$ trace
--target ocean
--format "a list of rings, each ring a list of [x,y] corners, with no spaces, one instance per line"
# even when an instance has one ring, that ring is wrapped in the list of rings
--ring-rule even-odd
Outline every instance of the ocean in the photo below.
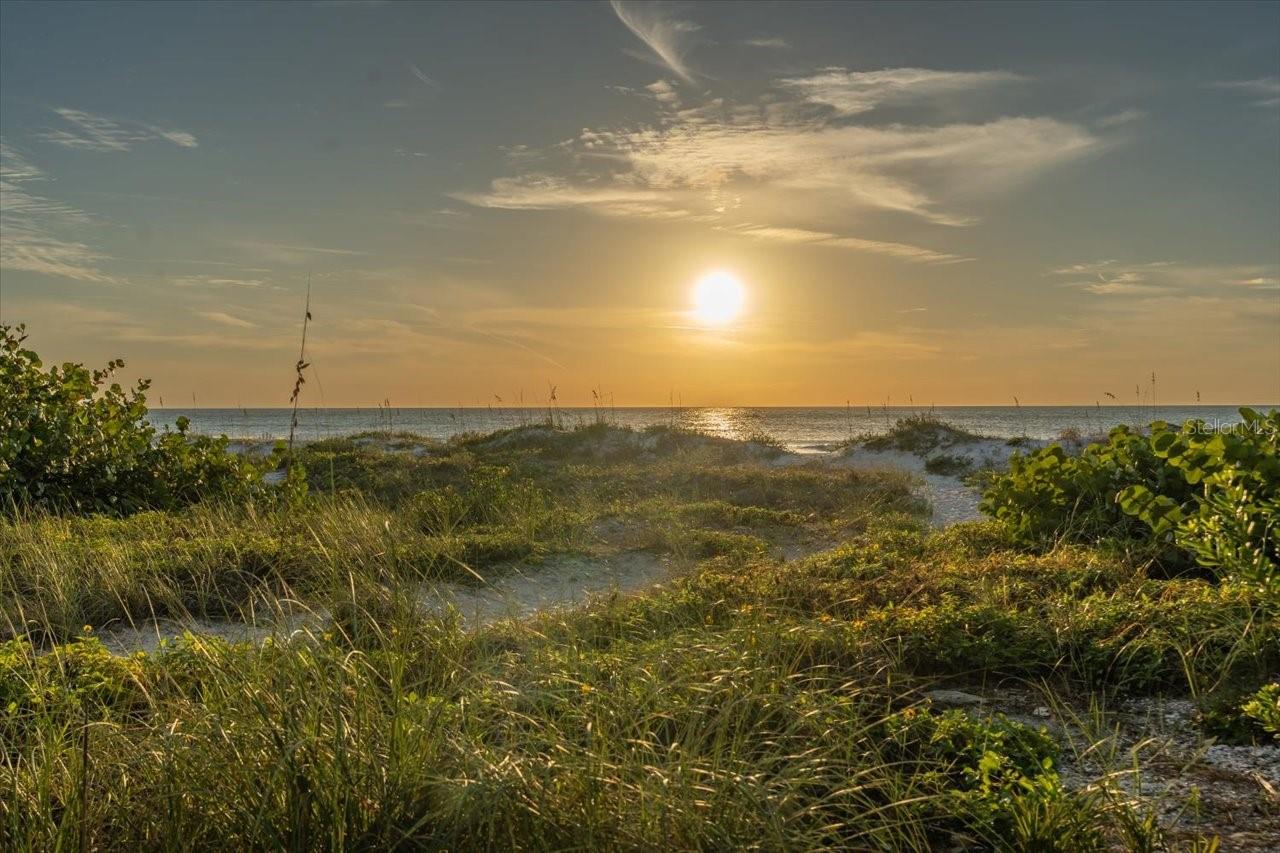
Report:
[[[639,429],[658,424],[675,425],[737,440],[765,433],[793,451],[816,451],[856,436],[885,431],[899,418],[928,413],[967,431],[989,436],[1052,439],[1071,428],[1086,436],[1101,435],[1117,424],[1144,425],[1156,420],[1179,422],[1198,417],[1211,427],[1239,423],[1238,406],[1104,406],[827,407],[583,408],[538,409],[532,408],[349,408],[299,409],[298,440],[313,440],[373,430],[396,430],[443,440],[464,432],[486,432],[547,421],[549,416],[565,428],[600,422]],[[172,424],[180,415],[189,418],[196,433],[255,439],[285,438],[289,434],[290,410],[285,408],[233,409],[203,408],[153,408],[149,418],[154,425]],[[1261,411],[1275,408],[1275,404],[1250,406]]]

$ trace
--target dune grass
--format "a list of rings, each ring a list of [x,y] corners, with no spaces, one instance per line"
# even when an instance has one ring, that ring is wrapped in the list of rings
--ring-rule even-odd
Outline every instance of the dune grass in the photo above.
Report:
[[[1027,559],[975,536],[935,537],[892,525],[786,568],[759,557],[725,555],[652,595],[601,603],[578,611],[465,632],[450,617],[413,613],[412,604],[359,614],[365,621],[256,646],[190,636],[153,655],[111,657],[89,637],[40,653],[21,640],[4,646],[5,742],[17,745],[0,770],[7,848],[32,850],[72,845],[86,820],[91,844],[103,847],[219,847],[231,839],[253,848],[437,848],[871,847],[922,850],[944,844],[1072,850],[1150,843],[1134,834],[1145,823],[1118,789],[1064,790],[1054,771],[1059,746],[1025,724],[934,707],[919,691],[942,677],[965,686],[1021,675],[1134,694],[1178,685],[1185,662],[1202,681],[1261,677],[1276,661],[1274,628],[1232,638],[1250,606],[1198,581],[1162,593],[1138,571],[1075,551]]]
[[[855,439],[855,443],[861,444],[872,450],[895,450],[922,454],[942,448],[972,443],[983,439],[984,437],[957,427],[930,414],[918,414],[899,419],[885,433]]]
[[[1280,633],[1249,590],[1201,578],[1162,580],[1123,556],[1080,545],[1027,554],[992,523],[928,532],[902,479],[812,468],[774,468],[739,448],[697,441],[658,449],[585,431],[571,438],[469,439],[419,453],[342,440],[303,450],[312,492],[300,506],[232,507],[214,504],[117,520],[24,516],[0,525],[5,616],[13,637],[0,646],[0,841],[2,849],[895,849],[1148,850],[1165,842],[1156,817],[1122,785],[1106,778],[1070,790],[1059,775],[1062,745],[1036,726],[991,713],[948,709],[928,698],[938,685],[990,693],[1015,683],[1098,703],[1164,693],[1210,697],[1229,689],[1258,690],[1280,666]],[[456,613],[424,610],[418,592],[425,579],[469,579],[510,559],[466,551],[488,536],[509,536],[529,553],[642,548],[680,554],[684,571],[646,594],[602,598],[574,609],[464,630]],[[287,593],[330,609],[332,624],[255,644],[188,635],[150,654],[112,656],[95,638],[104,622],[161,610],[235,613],[256,596]],[[566,462],[565,441],[609,445]],[[815,554],[784,562],[777,546],[798,541]]]
[[[247,610],[283,598],[321,607],[350,598],[350,585],[380,586],[439,581],[483,584],[520,563],[534,563],[551,554],[646,550],[698,559],[736,548],[767,551],[771,544],[811,538],[827,541],[886,510],[908,511],[916,506],[904,479],[888,475],[809,470],[770,470],[726,458],[718,445],[711,453],[669,454],[653,462],[560,463],[558,447],[550,462],[542,447],[470,447],[466,441],[419,455],[388,450],[368,439],[344,439],[318,443],[298,453],[311,481],[311,493],[304,502],[199,503],[178,511],[142,513],[125,518],[61,516],[38,512],[0,518],[0,634],[38,634],[55,641],[74,636],[82,627],[159,618],[245,619]]]

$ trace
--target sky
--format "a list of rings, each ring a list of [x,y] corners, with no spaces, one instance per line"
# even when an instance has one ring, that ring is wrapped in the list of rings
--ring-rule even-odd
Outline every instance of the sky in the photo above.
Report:
[[[1280,4],[645,3],[0,3],[0,199],[0,323],[22,324],[45,361],[126,362],[124,378],[152,377],[152,405],[287,406],[310,281],[307,406],[542,404],[554,385],[561,405],[590,404],[593,390],[623,405],[687,405],[1042,404],[1147,400],[1154,371],[1159,402],[1272,403],[1280,400]],[[715,326],[690,309],[696,282],[717,272],[741,283],[742,313]]]

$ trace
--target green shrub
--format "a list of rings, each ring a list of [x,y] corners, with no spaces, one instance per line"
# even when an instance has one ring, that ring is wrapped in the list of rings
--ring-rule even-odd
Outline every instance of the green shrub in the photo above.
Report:
[[[1259,689],[1249,700],[1242,704],[1241,709],[1244,716],[1253,721],[1255,725],[1271,735],[1275,740],[1280,741],[1280,683],[1270,683]]]
[[[37,353],[23,347],[23,327],[0,326],[0,387],[4,387],[4,405],[0,407],[0,505],[123,515],[149,508],[173,508],[216,495],[242,499],[266,491],[261,477],[278,462],[276,457],[260,463],[227,452],[228,439],[189,435],[189,421],[179,417],[176,431],[158,431],[148,422],[145,393],[150,380],[142,380],[129,392],[109,379],[124,363],[115,359],[100,371],[69,362],[45,369]]]
[[[1264,415],[1242,408],[1243,425],[1232,431],[1210,431],[1202,421],[1189,421],[1180,428],[1155,421],[1146,436],[1125,426],[1114,428],[1105,443],[1090,444],[1079,456],[1071,456],[1056,445],[1011,460],[1009,473],[995,478],[984,495],[982,510],[1005,524],[1016,542],[1034,547],[1058,540],[1087,541],[1111,540],[1148,547],[1162,562],[1175,566],[1196,563],[1229,578],[1256,586],[1272,602],[1280,595],[1280,558],[1277,554],[1276,526],[1280,513],[1280,411]]]
[[[0,742],[19,737],[34,718],[52,716],[63,722],[103,715],[138,702],[143,697],[140,684],[143,656],[123,657],[113,654],[96,639],[84,635],[76,641],[55,647],[47,653],[40,653],[25,638],[0,642]]]
[[[1123,510],[1145,522],[1156,536],[1171,534],[1179,547],[1194,555],[1197,562],[1237,581],[1257,586],[1267,599],[1280,602],[1280,549],[1277,542],[1277,522],[1280,518],[1280,409],[1264,415],[1243,407],[1241,429],[1209,432],[1200,421],[1190,421],[1177,431],[1162,423],[1153,424],[1150,443],[1155,454],[1199,491],[1192,502],[1180,502],[1143,484],[1130,485],[1117,496]]]
[[[1251,745],[1280,738],[1280,684],[1272,683],[1256,688],[1256,679],[1238,679],[1233,682],[1198,698],[1198,708],[1195,716],[1196,722],[1203,734],[1222,743],[1237,745]]]
[[[1007,474],[995,478],[983,496],[982,511],[1004,523],[1019,545],[1040,546],[1057,540],[1092,541],[1108,538],[1142,542],[1151,539],[1150,526],[1124,512],[1115,498],[1124,488],[1141,484],[1180,503],[1191,500],[1192,488],[1179,473],[1156,455],[1148,438],[1126,426],[1113,428],[1106,443],[1089,444],[1078,457],[1070,455],[1056,444],[1025,455],[1014,453]]]

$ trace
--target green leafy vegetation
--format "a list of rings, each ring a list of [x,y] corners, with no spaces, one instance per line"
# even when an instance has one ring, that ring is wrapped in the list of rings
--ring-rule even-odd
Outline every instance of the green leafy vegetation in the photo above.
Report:
[[[109,380],[124,362],[116,359],[99,371],[71,363],[45,369],[37,353],[24,347],[24,328],[0,326],[0,387],[4,388],[4,405],[0,407],[0,506],[10,508],[38,508],[123,515],[145,509],[178,507],[210,497],[243,500],[266,493],[261,477],[276,461],[259,462],[227,453],[227,439],[190,435],[186,419],[178,419],[176,431],[157,431],[146,419],[145,392],[150,382],[142,380],[130,391]]]
[[[1162,423],[1152,424],[1150,444],[1156,455],[1181,474],[1188,485],[1200,487],[1193,502],[1182,502],[1140,483],[1127,487],[1116,498],[1125,512],[1144,520],[1155,536],[1172,534],[1177,545],[1193,556],[1199,565],[1211,568],[1236,581],[1256,585],[1266,597],[1280,604],[1280,410],[1264,416],[1248,408],[1241,410],[1243,421],[1239,429],[1210,432],[1199,422],[1189,422],[1177,431]]]
[[[1215,571],[1230,580],[1256,586],[1266,600],[1280,601],[1280,554],[1277,543],[1277,521],[1280,517],[1280,411],[1264,415],[1242,408],[1243,423],[1232,429],[1211,430],[1201,421],[1190,421],[1178,428],[1162,422],[1152,423],[1146,435],[1124,426],[1113,429],[1105,443],[1091,444],[1075,457],[1056,445],[1012,459],[1009,474],[994,478],[985,495],[982,509],[1003,523],[1017,542],[1037,547],[1061,539],[1079,542],[1110,542],[1137,549],[1173,568],[1197,566]]]
[[[1241,712],[1259,728],[1270,735],[1274,739],[1280,742],[1280,683],[1270,683],[1262,687],[1241,706]]]
[[[1224,742],[1238,744],[1249,744],[1271,740],[1280,741],[1280,684],[1272,683],[1262,685],[1254,691],[1223,690],[1201,705],[1199,724],[1205,732]]]
[[[993,480],[983,497],[982,510],[1002,523],[1018,543],[1037,548],[1059,541],[1090,542],[1105,539],[1129,543],[1150,542],[1150,526],[1123,511],[1116,496],[1131,485],[1141,484],[1178,503],[1191,500],[1193,489],[1182,476],[1157,456],[1148,438],[1130,427],[1120,426],[1111,431],[1106,442],[1087,445],[1079,455],[1068,454],[1058,443],[1026,454],[1014,453],[1008,473]]]

